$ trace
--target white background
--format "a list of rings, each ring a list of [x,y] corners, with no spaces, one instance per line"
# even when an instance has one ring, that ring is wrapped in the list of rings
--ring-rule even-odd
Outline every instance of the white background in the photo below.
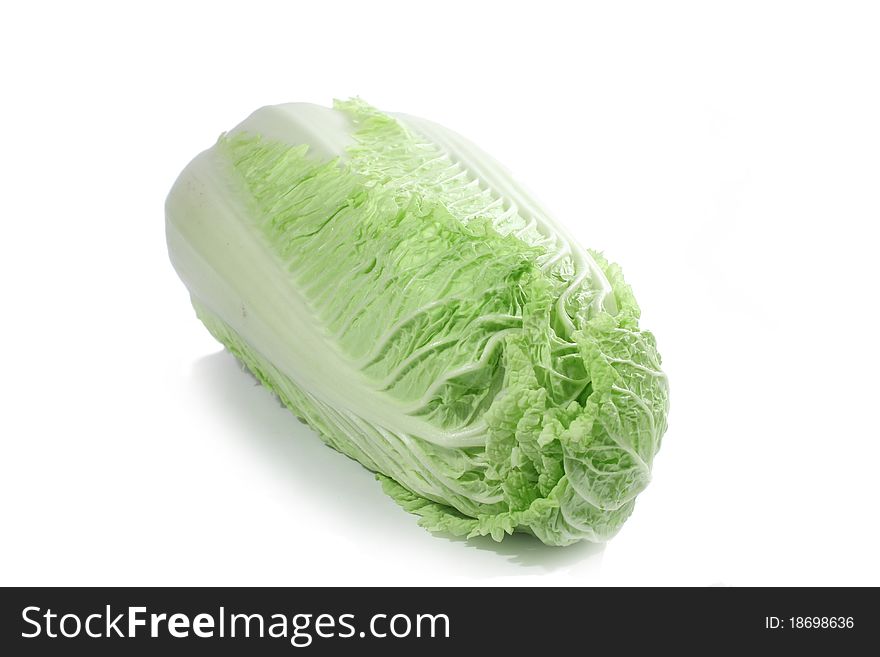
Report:
[[[22,3],[0,15],[2,154],[2,440],[0,584],[483,584],[878,585],[880,459],[877,228],[880,209],[880,14],[870,3],[499,3],[447,2],[147,3]],[[296,100],[325,103],[358,94],[379,108],[427,116],[472,138],[508,165],[584,243],[622,264],[659,342],[673,391],[670,424],[650,485],[624,529],[608,545],[547,549],[528,537],[467,541],[431,536],[391,501],[365,469],[329,449],[238,368],[201,327],[166,256],[163,197],[186,162],[259,105]]]

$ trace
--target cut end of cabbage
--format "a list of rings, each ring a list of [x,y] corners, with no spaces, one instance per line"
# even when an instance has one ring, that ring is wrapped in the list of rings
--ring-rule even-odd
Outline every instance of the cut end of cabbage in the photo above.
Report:
[[[167,240],[172,263],[189,290],[198,316],[210,332],[328,444],[377,473],[384,490],[430,530],[465,536],[489,535],[497,540],[515,531],[529,532],[549,545],[608,540],[631,514],[636,496],[649,482],[652,462],[666,427],[668,389],[652,334],[638,328],[639,309],[617,266],[580,247],[495,161],[457,134],[419,118],[383,113],[355,98],[328,108],[298,103],[260,108],[188,165],[171,190],[166,205]]]

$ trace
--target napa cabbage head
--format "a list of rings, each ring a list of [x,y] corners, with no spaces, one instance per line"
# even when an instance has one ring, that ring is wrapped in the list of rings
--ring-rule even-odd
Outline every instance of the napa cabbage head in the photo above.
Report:
[[[637,494],[645,488],[666,426],[668,389],[653,335],[639,327],[639,308],[618,267],[578,245],[494,160],[458,135],[424,119],[381,112],[358,99],[323,108],[298,103],[260,109],[185,168],[168,198],[166,226],[171,259],[188,288],[198,315],[208,329],[327,443],[376,473],[386,491],[430,530],[468,536],[489,535],[497,540],[515,531],[529,532],[550,545],[607,540],[631,514]]]

